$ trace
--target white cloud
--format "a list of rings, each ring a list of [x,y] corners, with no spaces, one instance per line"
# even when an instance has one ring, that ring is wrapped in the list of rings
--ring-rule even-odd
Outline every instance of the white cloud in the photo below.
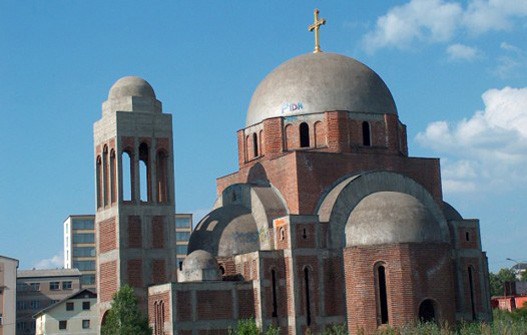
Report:
[[[493,71],[495,75],[503,79],[515,76],[517,76],[522,67],[524,68],[527,67],[527,56],[525,52],[521,49],[515,46],[505,42],[501,42],[500,48],[506,53],[498,58],[498,63],[495,70]]]
[[[36,262],[34,266],[34,268],[39,269],[52,269],[63,268],[64,266],[64,256],[61,254],[57,254],[49,258],[42,259]]]
[[[456,3],[448,3],[442,0],[412,0],[405,5],[393,7],[388,13],[377,20],[375,30],[366,34],[363,41],[366,50],[372,52],[379,48],[386,47],[405,48],[411,45],[415,40],[436,42],[450,40],[454,32],[456,25],[456,21],[459,21],[462,13],[462,9],[460,5]]]
[[[471,47],[461,44],[455,44],[448,46],[448,47],[446,51],[450,60],[460,60],[471,61],[478,57],[480,53],[477,48]]]
[[[420,145],[434,149],[447,159],[442,161],[445,192],[473,191],[485,185],[494,187],[516,182],[525,183],[527,179],[524,172],[527,161],[527,88],[516,88],[506,87],[502,89],[491,89],[482,94],[482,99],[485,106],[484,110],[475,112],[471,118],[459,121],[453,125],[446,121],[438,121],[429,124],[425,131],[417,134],[416,139]]]
[[[367,33],[363,39],[363,46],[367,52],[373,52],[378,49],[386,47],[392,47],[402,49],[410,47],[417,42],[434,43],[451,41],[456,31],[460,30],[476,35],[491,31],[506,30],[511,29],[519,18],[527,17],[527,0],[470,0],[465,9],[460,3],[452,1],[436,0],[412,0],[406,4],[389,9],[385,15],[378,18],[374,30]]]
[[[514,19],[527,16],[527,1],[523,0],[472,0],[465,11],[462,24],[473,34],[479,34],[495,30],[508,30],[513,27]]]

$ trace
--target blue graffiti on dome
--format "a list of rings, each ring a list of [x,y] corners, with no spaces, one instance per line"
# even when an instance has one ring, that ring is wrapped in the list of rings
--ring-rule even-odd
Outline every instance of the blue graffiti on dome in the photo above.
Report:
[[[302,102],[299,102],[295,103],[283,103],[281,107],[281,113],[284,114],[288,112],[291,112],[301,110],[304,108]]]

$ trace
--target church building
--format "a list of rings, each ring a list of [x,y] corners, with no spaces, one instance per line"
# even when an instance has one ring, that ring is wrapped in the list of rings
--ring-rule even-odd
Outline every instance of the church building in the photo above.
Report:
[[[198,224],[190,237],[188,254],[180,267],[176,266],[173,235],[174,187],[171,116],[164,114],[152,88],[144,79],[126,76],[115,83],[103,108],[103,118],[95,124],[95,146],[97,185],[98,290],[101,323],[115,289],[126,283],[134,286],[156,335],[184,335],[225,334],[236,326],[238,320],[252,318],[264,329],[272,325],[279,327],[283,334],[321,333],[328,326],[344,323],[351,334],[375,332],[378,328],[408,324],[421,320],[452,324],[462,320],[491,320],[487,257],[481,247],[478,219],[464,219],[454,208],[443,200],[439,159],[408,156],[406,127],[400,120],[394,99],[386,84],[373,70],[353,58],[320,50],[317,31],[323,22],[315,11],[315,23],[309,29],[315,31],[315,51],[291,59],[270,72],[257,87],[250,103],[244,128],[237,132],[239,171],[217,179],[217,199],[211,211]]]

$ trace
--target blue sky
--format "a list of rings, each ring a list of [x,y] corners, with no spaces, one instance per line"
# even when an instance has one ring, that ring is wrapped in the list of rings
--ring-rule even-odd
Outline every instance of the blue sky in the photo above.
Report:
[[[328,23],[321,29],[321,49],[357,58],[380,74],[394,95],[400,118],[408,127],[409,147],[411,156],[441,157],[444,199],[458,209],[465,218],[480,218],[483,248],[487,251],[491,270],[514,265],[505,258],[527,261],[527,61],[527,0],[508,0],[316,1],[16,1],[0,1],[0,134],[2,141],[2,163],[0,167],[0,254],[20,259],[20,268],[62,266],[62,223],[68,214],[94,213],[93,123],[101,117],[101,105],[115,80],[127,75],[141,76],[152,84],[165,112],[173,113],[177,211],[204,214],[215,200],[215,178],[237,170],[236,131],[244,126],[246,111],[253,91],[266,74],[284,61],[313,49],[313,36],[307,30],[317,6]]]

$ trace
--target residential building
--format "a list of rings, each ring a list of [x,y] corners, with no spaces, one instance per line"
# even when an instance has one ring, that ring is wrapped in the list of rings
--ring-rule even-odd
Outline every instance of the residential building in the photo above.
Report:
[[[83,288],[89,289],[95,291],[96,287],[95,279],[96,277],[96,262],[95,239],[95,229],[94,227],[95,215],[71,215],[63,222],[64,236],[64,269],[70,269],[77,268],[81,273],[81,284]]]
[[[17,275],[16,288],[17,293],[16,312],[16,335],[31,335],[35,334],[35,321],[33,317],[37,312],[79,291],[81,286],[80,282],[81,272],[77,269],[58,269],[54,270],[19,270]]]
[[[52,335],[65,334],[72,335],[76,334],[91,335],[95,335],[99,334],[99,330],[97,308],[97,294],[88,289],[84,289],[60,301],[45,308],[34,315],[36,322],[36,335]]]
[[[17,269],[19,264],[18,260],[8,257],[0,255],[0,335],[11,335],[15,334],[16,316],[16,283]]]
[[[188,246],[188,242],[192,231],[193,219],[193,215],[190,213],[175,213],[176,247],[176,254],[178,267],[181,269],[183,261],[187,254]]]

